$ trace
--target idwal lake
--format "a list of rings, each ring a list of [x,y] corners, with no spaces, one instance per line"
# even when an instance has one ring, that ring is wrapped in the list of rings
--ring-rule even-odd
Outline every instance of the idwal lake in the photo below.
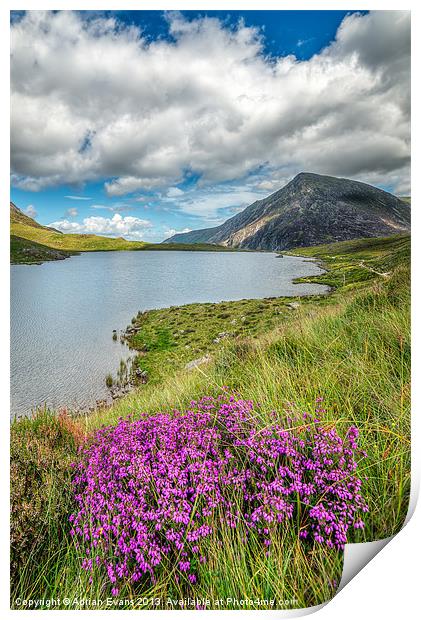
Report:
[[[11,415],[27,415],[37,405],[80,407],[94,405],[96,400],[106,397],[105,376],[109,373],[115,374],[121,358],[128,358],[128,348],[112,338],[112,330],[124,330],[138,311],[197,302],[211,302],[279,296],[305,295],[325,292],[327,287],[315,284],[293,284],[293,278],[321,273],[321,269],[314,263],[298,257],[276,258],[276,254],[252,252],[227,253],[175,251],[88,252],[65,260],[34,265],[11,265]]]

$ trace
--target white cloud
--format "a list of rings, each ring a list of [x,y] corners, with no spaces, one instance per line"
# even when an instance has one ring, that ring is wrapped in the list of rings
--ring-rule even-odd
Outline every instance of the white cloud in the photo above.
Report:
[[[120,214],[116,214],[111,218],[107,218],[95,216],[84,218],[82,223],[70,221],[66,219],[50,223],[49,226],[66,233],[89,234],[93,234],[109,236],[122,236],[128,239],[137,240],[142,240],[146,230],[152,227],[151,222],[134,217],[128,216],[123,218]]]
[[[38,214],[35,208],[32,204],[31,204],[27,206],[27,207],[24,211],[25,214],[32,218],[35,218],[37,215]]]
[[[147,190],[164,185],[166,181],[164,177],[148,178],[144,178],[128,176],[129,177],[124,176],[104,184],[106,191],[109,196],[121,196],[142,189],[147,189]]]
[[[410,12],[384,11],[346,16],[333,43],[309,60],[299,61],[293,56],[269,58],[264,55],[260,31],[240,23],[232,30],[213,17],[187,21],[177,12],[167,16],[174,41],[160,39],[150,42],[134,27],[123,27],[107,17],[83,18],[73,11],[55,12],[30,11],[12,24],[11,92],[12,96],[11,134],[13,183],[19,187],[35,191],[47,186],[109,178],[104,187],[110,196],[120,196],[142,189],[174,189],[188,169],[200,175],[202,185],[241,179],[262,165],[273,171],[275,178],[305,170],[368,180],[374,178],[387,185],[392,177],[399,186],[408,173],[409,160]]]
[[[297,47],[301,47],[304,46],[310,42],[314,40],[314,37],[310,37],[312,38],[304,39],[299,39],[297,42]]]
[[[230,185],[216,186],[206,187],[184,193],[183,197],[177,198],[172,198],[173,205],[173,209],[182,211],[186,215],[202,218],[213,224],[219,223],[223,221],[228,217],[241,210],[255,201],[264,198],[267,194],[267,192],[256,190],[248,185],[242,186]]]
[[[78,215],[78,211],[77,208],[69,208],[65,213],[66,216],[71,217],[75,217]]]
[[[166,194],[168,198],[178,198],[178,197],[183,195],[184,193],[184,191],[179,188],[175,187],[170,187],[167,192],[167,194]]]
[[[291,179],[288,177],[283,178],[278,178],[264,179],[260,181],[255,185],[256,189],[271,193],[280,189]]]
[[[169,228],[164,230],[164,234],[165,238],[168,238],[174,236],[175,234],[179,234],[184,233],[191,232],[192,229],[188,228],[185,228],[181,230],[178,230],[173,228]]]
[[[93,198],[83,196],[71,195],[67,195],[63,197],[71,200],[85,201],[88,201],[92,199]]]

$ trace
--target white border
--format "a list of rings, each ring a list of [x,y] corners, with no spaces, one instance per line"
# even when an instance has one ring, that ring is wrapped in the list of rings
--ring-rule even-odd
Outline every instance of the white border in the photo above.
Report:
[[[412,58],[420,58],[419,31],[420,26],[418,5],[414,2],[364,1],[359,2],[327,1],[294,1],[277,2],[262,0],[253,2],[245,0],[228,2],[220,0],[194,1],[184,0],[160,2],[125,0],[120,2],[105,0],[88,0],[84,2],[54,1],[3,0],[0,9],[0,58],[2,93],[0,100],[0,137],[0,175],[1,220],[0,231],[0,284],[1,288],[0,325],[3,331],[0,355],[0,401],[4,430],[1,434],[2,447],[1,508],[1,550],[0,608],[6,617],[32,613],[9,610],[8,576],[9,572],[8,494],[8,478],[9,362],[9,234],[8,230],[9,172],[9,100],[7,96],[9,80],[9,10],[14,9],[76,9],[94,10],[119,9],[143,10],[160,9],[199,10],[247,10],[251,9],[266,10],[346,10],[357,9],[384,10],[401,9],[412,10],[412,25],[413,31]],[[399,617],[403,619],[417,617],[419,612],[418,601],[421,516],[419,508],[406,527],[392,540],[387,549],[373,560],[329,603],[320,611],[318,617],[345,620],[352,617],[368,618],[372,615],[384,619]],[[420,478],[420,437],[417,406],[421,401],[420,396],[421,382],[417,381],[418,373],[418,358],[421,324],[417,324],[418,296],[418,280],[421,267],[420,254],[421,243],[414,243],[412,252],[413,278],[413,328],[414,356],[413,369],[412,450],[413,456],[411,514],[415,508]],[[414,171],[420,170],[418,141],[419,123],[416,113],[420,107],[418,79],[413,71],[413,104],[414,116],[412,127],[414,142],[412,157]],[[195,612],[196,616],[206,614],[255,614],[289,617],[308,614],[320,607],[293,612],[273,611]],[[417,172],[415,172],[411,191],[413,210],[413,240],[418,242],[419,226],[419,185]],[[348,545],[347,553],[353,556],[354,569],[350,573],[352,577],[356,571],[355,564],[360,554],[356,545]],[[169,613],[179,615],[187,612],[143,611],[143,615],[161,617]],[[53,618],[64,612],[56,611],[39,612]],[[120,611],[96,611],[97,615],[121,614]],[[80,612],[67,610],[68,618]],[[125,616],[141,612],[124,611]]]

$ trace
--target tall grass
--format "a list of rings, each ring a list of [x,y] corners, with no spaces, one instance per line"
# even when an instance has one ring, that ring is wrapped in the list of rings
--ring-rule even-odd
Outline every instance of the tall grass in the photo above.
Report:
[[[198,368],[195,373],[182,373],[172,378],[160,389],[148,386],[116,404],[112,410],[96,414],[86,419],[87,428],[92,429],[102,423],[110,423],[132,412],[162,410],[187,406],[190,399],[205,393],[216,393],[225,384],[239,392],[243,398],[263,403],[267,411],[282,409],[291,400],[302,410],[311,407],[317,397],[322,394],[329,419],[342,428],[354,424],[361,430],[361,445],[369,453],[364,472],[368,476],[372,510],[366,529],[357,535],[359,541],[385,538],[400,530],[406,515],[410,481],[410,397],[409,269],[402,265],[385,281],[375,281],[362,291],[354,292],[340,302],[315,311],[307,307],[298,312],[294,321],[257,339],[228,344],[223,349],[213,365]]]

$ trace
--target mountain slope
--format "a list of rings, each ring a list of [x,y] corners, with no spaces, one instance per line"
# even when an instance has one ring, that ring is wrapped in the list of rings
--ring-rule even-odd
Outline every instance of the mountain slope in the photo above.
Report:
[[[89,234],[64,234],[52,228],[38,224],[35,220],[26,215],[12,203],[10,203],[10,214],[11,234],[55,249],[69,251],[99,251],[114,250],[137,249],[143,248],[146,244],[145,242],[129,241],[120,237],[118,238],[112,238]]]
[[[10,262],[13,264],[39,264],[45,261],[66,259],[77,252],[72,252],[55,249],[39,243],[28,238],[24,238],[15,234],[18,230],[31,236],[40,237],[46,234],[63,234],[55,229],[43,226],[21,211],[14,203],[10,202]]]
[[[233,247],[261,250],[284,250],[364,237],[377,237],[406,232],[410,229],[410,206],[390,193],[360,182],[310,173],[301,173],[284,187],[263,200],[257,201],[218,227],[177,234],[163,243],[216,243]]]
[[[11,225],[14,224],[19,224],[32,226],[36,228],[46,228],[27,215],[22,212],[13,202],[10,202],[10,221]]]

